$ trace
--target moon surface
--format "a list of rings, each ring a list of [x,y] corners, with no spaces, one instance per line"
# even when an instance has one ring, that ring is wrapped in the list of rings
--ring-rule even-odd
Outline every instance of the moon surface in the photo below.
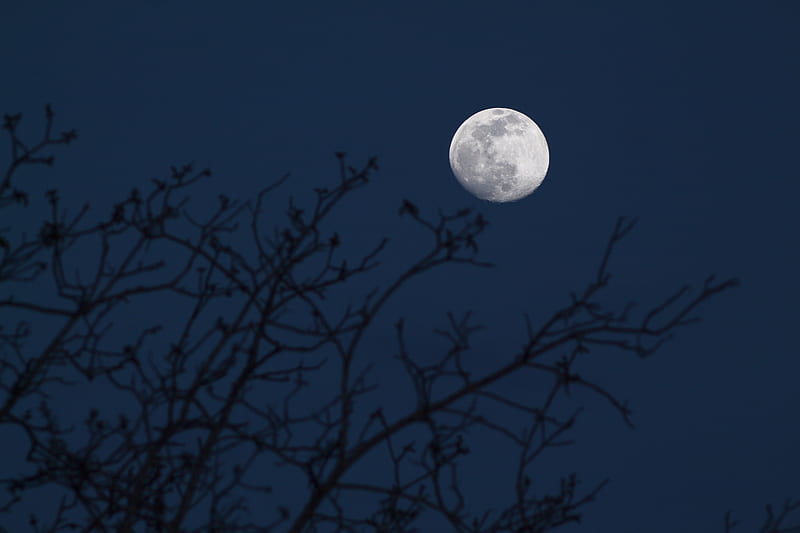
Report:
[[[549,166],[549,150],[545,137],[535,122],[523,113],[507,108],[490,108],[475,113],[462,123],[452,138],[449,153],[449,160],[453,173],[462,186],[476,197],[493,202],[507,202],[519,200],[529,195],[542,183]]]

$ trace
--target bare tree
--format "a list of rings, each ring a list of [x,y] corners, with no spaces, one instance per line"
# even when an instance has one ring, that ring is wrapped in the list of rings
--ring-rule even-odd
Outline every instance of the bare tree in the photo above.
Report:
[[[343,252],[345,238],[327,228],[330,213],[355,190],[366,185],[377,166],[374,159],[355,169],[338,152],[339,176],[326,188],[314,189],[306,208],[290,199],[283,223],[267,227],[264,202],[287,178],[266,187],[253,202],[243,203],[220,194],[216,209],[191,212],[189,189],[212,174],[188,164],[117,202],[101,220],[88,223],[89,205],[69,215],[55,189],[46,193],[49,213],[30,237],[14,225],[0,228],[0,307],[8,318],[0,331],[0,423],[5,434],[24,434],[25,447],[13,472],[0,473],[0,510],[11,515],[42,490],[49,490],[47,509],[29,516],[32,531],[287,531],[291,532],[342,531],[411,532],[421,516],[437,516],[458,532],[543,532],[581,519],[581,509],[595,498],[605,482],[583,489],[574,473],[542,493],[532,489],[533,463],[551,448],[566,445],[580,413],[559,406],[572,387],[583,389],[607,401],[629,425],[630,408],[602,385],[579,371],[586,354],[597,348],[612,348],[644,358],[653,353],[679,329],[695,321],[699,305],[738,283],[709,277],[696,289],[684,286],[638,315],[632,305],[612,310],[597,300],[610,287],[609,262],[617,245],[633,228],[636,220],[618,219],[592,280],[541,324],[529,323],[519,351],[495,356],[493,369],[476,371],[470,356],[470,340],[478,328],[468,315],[450,315],[439,333],[449,345],[441,354],[425,354],[424,363],[409,350],[403,321],[396,323],[395,362],[408,383],[407,410],[395,416],[376,401],[364,339],[384,307],[412,279],[449,263],[489,267],[478,255],[478,240],[488,222],[468,209],[429,216],[406,199],[398,212],[429,234],[428,246],[396,276],[357,297],[351,287],[379,265],[386,239],[356,255]],[[506,507],[479,511],[469,482],[458,476],[476,435],[492,434],[513,444],[518,452]],[[17,171],[27,165],[54,163],[49,150],[77,139],[74,131],[52,136],[54,114],[48,105],[44,137],[35,145],[25,144],[17,133],[21,115],[6,116],[4,127],[11,137],[11,160],[0,184],[0,210],[29,204],[29,196],[13,182]],[[92,387],[102,391],[103,405],[88,407],[78,420],[64,408],[65,400]],[[153,301],[171,315],[134,331],[120,326]],[[523,373],[540,376],[541,387],[517,398],[502,386],[507,377]],[[359,469],[371,454],[383,461],[380,471],[366,477]],[[498,413],[514,416],[522,429],[516,430],[496,421]],[[50,283],[54,294],[45,302],[31,290]],[[293,478],[294,493],[270,481]],[[283,503],[278,494],[290,494],[291,504]],[[46,322],[53,334],[37,331]]]

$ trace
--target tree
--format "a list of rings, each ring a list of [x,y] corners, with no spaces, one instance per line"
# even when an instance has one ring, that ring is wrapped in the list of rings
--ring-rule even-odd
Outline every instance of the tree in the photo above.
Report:
[[[609,262],[615,248],[633,228],[636,220],[618,219],[593,279],[542,324],[530,323],[520,350],[498,359],[493,369],[476,373],[469,358],[470,338],[479,329],[468,315],[450,315],[440,333],[450,347],[421,361],[409,352],[404,322],[396,323],[396,363],[405,372],[414,400],[399,417],[370,402],[374,388],[361,343],[382,309],[412,279],[449,263],[489,267],[478,255],[478,240],[488,222],[468,209],[430,216],[406,199],[398,212],[430,234],[430,244],[399,276],[356,298],[348,287],[378,265],[387,240],[356,256],[343,252],[343,237],[325,227],[329,216],[355,190],[366,185],[377,166],[375,159],[356,169],[338,152],[339,177],[326,188],[314,189],[309,208],[290,200],[284,222],[268,230],[263,219],[265,200],[286,178],[262,190],[254,202],[243,203],[220,194],[216,210],[193,213],[188,192],[212,173],[186,164],[141,190],[135,188],[98,222],[88,222],[88,204],[72,215],[62,208],[57,189],[46,192],[49,214],[30,238],[16,228],[0,227],[0,309],[12,313],[0,333],[0,432],[23,434],[27,450],[17,471],[0,474],[7,497],[0,504],[3,513],[15,513],[27,498],[46,488],[59,496],[48,509],[30,516],[32,531],[412,531],[421,514],[441,516],[455,532],[544,532],[579,519],[606,482],[582,490],[576,474],[568,474],[545,494],[535,494],[531,483],[533,462],[550,448],[564,445],[581,412],[558,407],[571,388],[584,388],[610,404],[628,424],[630,408],[602,385],[579,371],[586,354],[598,347],[610,347],[642,357],[653,354],[675,331],[695,321],[699,305],[738,284],[734,278],[718,282],[711,276],[694,292],[687,285],[639,315],[631,306],[609,310],[596,297],[610,288]],[[521,455],[511,481],[515,496],[504,508],[476,513],[459,469],[477,432],[490,432],[515,444]],[[50,150],[77,139],[75,130],[52,136],[54,114],[48,105],[44,137],[32,146],[18,137],[19,114],[4,117],[13,156],[0,184],[0,210],[33,202],[13,180],[22,166],[54,163]],[[117,328],[136,306],[153,298],[170,299],[171,320],[132,331]],[[302,503],[292,508],[275,502],[271,474],[288,470],[301,479]],[[519,400],[502,388],[503,379],[520,372],[548,376],[543,393]],[[100,387],[108,401],[88,408],[79,419],[64,410],[63,399],[91,387]],[[378,482],[354,473],[368,455],[380,451],[385,458]],[[50,301],[31,300],[24,291],[50,278],[54,292]],[[513,413],[526,429],[516,432],[494,420],[498,409]],[[33,320],[53,325],[48,337],[35,329]],[[82,251],[87,248],[97,252],[90,262]],[[734,525],[726,515],[726,531]]]

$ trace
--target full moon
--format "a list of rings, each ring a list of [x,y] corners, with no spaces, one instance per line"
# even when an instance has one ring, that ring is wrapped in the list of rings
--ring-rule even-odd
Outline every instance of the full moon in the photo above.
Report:
[[[519,200],[529,195],[542,183],[549,166],[549,151],[545,137],[535,122],[523,113],[507,108],[490,108],[475,113],[462,123],[452,138],[449,153],[449,160],[453,173],[462,186],[476,197],[493,202],[507,202]]]

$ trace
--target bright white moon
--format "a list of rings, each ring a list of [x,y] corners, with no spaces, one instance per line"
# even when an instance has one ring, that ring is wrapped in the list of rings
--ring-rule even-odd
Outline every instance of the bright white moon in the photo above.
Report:
[[[545,137],[536,123],[524,114],[508,108],[491,108],[476,113],[463,122],[454,135],[450,145],[449,158],[452,171],[463,187],[478,198],[494,202],[508,202],[518,200],[532,193],[543,181],[549,165],[549,151]]]

